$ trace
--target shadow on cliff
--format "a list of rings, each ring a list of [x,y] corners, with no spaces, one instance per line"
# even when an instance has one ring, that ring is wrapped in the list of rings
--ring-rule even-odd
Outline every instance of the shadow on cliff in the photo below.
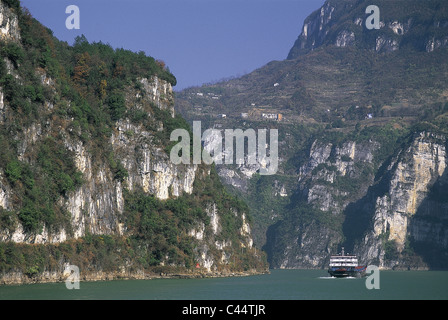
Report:
[[[281,229],[282,221],[277,221],[276,223],[268,227],[266,234],[267,241],[266,242],[262,248],[263,251],[266,252],[267,257],[267,261],[271,269],[272,268],[279,268],[279,261],[278,263],[279,258],[276,253],[279,251],[275,249],[279,246],[278,231],[280,227]]]
[[[389,192],[389,184],[397,163],[394,164],[392,170],[387,168],[391,165],[393,158],[396,156],[390,156],[388,160],[384,161],[376,173],[373,185],[369,187],[364,197],[356,201],[349,204],[344,211],[345,217],[343,225],[343,232],[345,239],[343,246],[348,250],[352,252],[356,243],[360,242],[365,234],[369,231],[373,229],[373,218],[375,213],[376,201],[378,197],[382,197]]]
[[[408,266],[421,267],[421,261],[431,269],[447,269],[448,263],[448,170],[445,170],[443,175],[438,178],[429,190],[428,194],[419,206],[414,216],[409,219],[408,232],[408,243],[402,257]],[[374,185],[370,186],[365,196],[357,201],[348,205],[345,210],[345,219],[343,225],[343,231],[345,238],[344,247],[351,252],[356,244],[360,243],[367,232],[373,229],[373,220],[377,199],[389,193],[389,187],[392,176],[395,171],[397,163],[395,163],[392,169],[387,169],[391,163],[392,157],[387,161],[385,161],[376,174]]]
[[[284,211],[285,213],[282,219],[269,226],[266,231],[266,241],[262,249],[267,255],[267,260],[270,268],[279,268],[283,260],[285,259],[284,254],[284,250],[289,244],[290,239],[289,235],[295,235],[295,223],[297,219],[294,212],[306,198],[306,191],[299,188],[293,192],[290,197],[290,202],[284,206]]]
[[[416,255],[420,256],[430,269],[448,269],[448,168],[435,182],[429,190],[427,197],[422,201],[415,214],[411,219],[408,227],[410,243],[410,247]]]

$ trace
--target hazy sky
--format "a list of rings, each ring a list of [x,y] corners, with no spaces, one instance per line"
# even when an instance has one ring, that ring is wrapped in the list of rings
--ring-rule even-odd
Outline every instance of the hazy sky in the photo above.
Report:
[[[22,6],[26,7],[36,19],[53,31],[56,37],[71,44],[76,36],[84,34],[89,42],[105,42],[116,48],[125,48],[136,52],[143,51],[147,54],[166,63],[178,80],[176,90],[247,73],[273,60],[282,60],[286,58],[289,51],[301,31],[304,19],[312,12],[322,6],[325,0],[21,0]],[[80,30],[68,30],[64,24],[69,14],[65,13],[68,5],[78,5],[80,12]]]

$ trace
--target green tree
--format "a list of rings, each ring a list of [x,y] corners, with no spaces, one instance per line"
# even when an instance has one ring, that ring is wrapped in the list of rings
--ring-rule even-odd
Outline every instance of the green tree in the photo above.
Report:
[[[118,92],[112,92],[114,93],[110,94],[106,101],[106,102],[109,107],[112,120],[116,121],[123,117],[124,113],[126,112],[125,99],[122,93]]]
[[[8,58],[14,64],[15,68],[18,68],[18,65],[22,62],[24,58],[24,54],[23,50],[20,45],[14,42],[9,42],[2,48],[1,49],[1,55]]]
[[[13,160],[7,164],[5,172],[9,180],[14,183],[15,182],[21,178],[22,174],[22,167],[21,163],[17,160]]]

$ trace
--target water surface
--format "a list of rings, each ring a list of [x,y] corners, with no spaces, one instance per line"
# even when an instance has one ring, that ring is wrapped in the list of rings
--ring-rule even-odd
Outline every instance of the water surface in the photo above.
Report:
[[[32,284],[16,286],[0,286],[0,300],[7,300],[13,299],[28,300],[38,299],[43,300],[71,300],[75,299],[84,300],[88,299],[105,300],[142,300],[287,300],[330,300],[334,299],[367,300],[379,299],[384,300],[392,299],[397,300],[448,299],[448,271],[380,271],[380,289],[366,289],[366,278],[361,279],[353,278],[340,279],[329,277],[325,270],[271,270],[271,274],[242,277],[191,279],[119,280],[115,281],[81,282],[80,289],[67,290],[65,283]]]

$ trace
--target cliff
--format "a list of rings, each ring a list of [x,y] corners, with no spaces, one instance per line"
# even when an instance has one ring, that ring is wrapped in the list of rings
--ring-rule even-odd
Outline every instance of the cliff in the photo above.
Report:
[[[2,3],[0,6],[0,36],[1,40],[20,41],[20,32],[18,26],[19,23],[18,18],[14,11],[15,9],[8,6]]]
[[[390,161],[386,173],[388,177],[384,182],[384,192],[375,195],[375,203],[371,203],[373,214],[371,222],[371,228],[364,237],[361,242],[359,250],[364,260],[375,262],[379,267],[420,268],[430,266],[434,268],[443,268],[447,260],[446,197],[447,182],[446,177],[446,167],[447,163],[446,152],[446,136],[427,132],[420,132],[413,140],[410,145]],[[415,259],[416,254],[420,257]]]
[[[0,272],[5,283],[64,279],[64,267],[71,264],[79,266],[83,279],[123,277],[143,277],[147,274],[175,272],[181,274],[229,274],[237,272],[265,272],[264,255],[253,248],[248,208],[227,194],[217,179],[213,167],[201,165],[174,165],[169,157],[171,131],[177,128],[189,128],[185,121],[174,112],[174,77],[164,65],[143,53],[134,53],[99,43],[90,43],[83,37],[78,37],[73,46],[61,42],[17,5],[7,5],[3,0],[0,4],[1,41],[0,100],[0,140],[2,151],[0,170]]]
[[[380,53],[385,53],[410,48],[422,51],[431,52],[438,48],[448,46],[448,34],[446,30],[448,23],[446,19],[446,7],[442,1],[427,1],[423,2],[414,0],[406,1],[378,1],[374,4],[379,10],[378,30],[368,30],[365,26],[366,19],[373,13],[365,11],[371,3],[367,1],[358,1],[354,0],[332,1],[325,2],[322,7],[311,14],[305,19],[301,33],[295,42],[288,55],[288,59],[293,59],[324,46],[348,47],[353,46],[366,49]]]
[[[302,268],[325,267],[331,254],[338,251],[342,245],[358,254],[363,263],[376,265],[382,268],[409,268],[414,269],[443,268],[447,258],[446,209],[445,198],[446,182],[446,136],[427,132],[399,138],[400,143],[396,149],[386,157],[381,157],[379,153],[384,146],[385,141],[375,141],[375,135],[368,143],[351,140],[335,145],[329,142],[314,141],[310,148],[308,160],[301,166],[299,176],[299,186],[293,212],[268,230],[268,249],[271,265],[281,268]],[[392,139],[387,143],[396,144]]]

